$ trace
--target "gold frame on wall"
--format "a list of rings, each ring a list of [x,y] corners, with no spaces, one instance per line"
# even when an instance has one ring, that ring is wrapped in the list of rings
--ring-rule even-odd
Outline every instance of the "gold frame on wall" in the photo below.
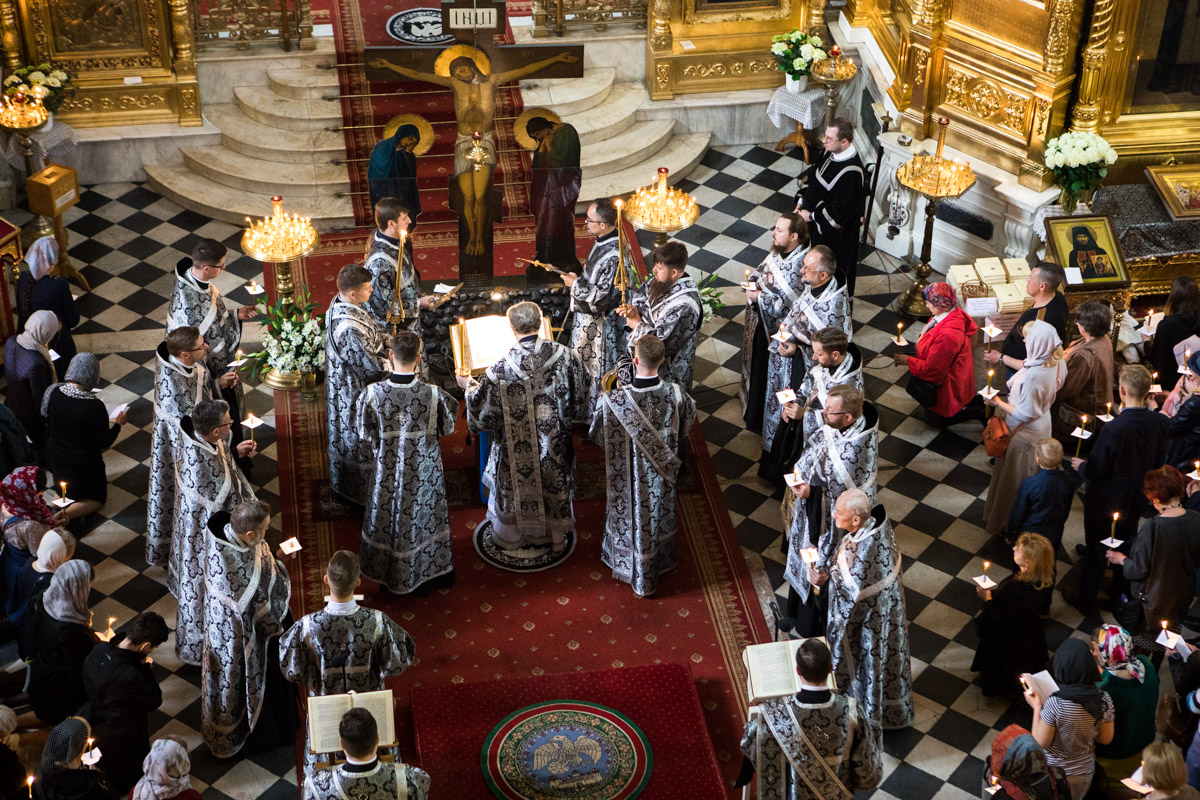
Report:
[[[1200,164],[1185,164],[1181,165],[1163,165],[1147,167],[1144,172],[1162,201],[1166,210],[1174,220],[1200,218],[1200,207],[1188,208],[1184,206],[1173,186],[1173,178],[1182,178],[1200,187]]]
[[[733,0],[729,2],[711,2],[707,0],[683,0],[683,22],[688,25],[705,24],[724,22],[767,21],[787,18],[791,16],[792,0]]]

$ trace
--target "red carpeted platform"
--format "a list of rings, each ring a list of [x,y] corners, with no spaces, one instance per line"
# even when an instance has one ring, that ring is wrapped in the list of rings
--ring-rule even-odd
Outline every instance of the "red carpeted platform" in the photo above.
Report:
[[[480,764],[480,750],[493,727],[514,711],[536,703],[557,700],[579,700],[602,704],[628,717],[645,735],[653,755],[653,768],[640,800],[715,800],[726,796],[719,765],[706,730],[700,699],[688,669],[680,664],[663,664],[473,684],[421,687],[412,691],[412,715],[416,731],[418,762],[430,774],[435,793],[458,800],[487,800],[494,797],[485,781]]]

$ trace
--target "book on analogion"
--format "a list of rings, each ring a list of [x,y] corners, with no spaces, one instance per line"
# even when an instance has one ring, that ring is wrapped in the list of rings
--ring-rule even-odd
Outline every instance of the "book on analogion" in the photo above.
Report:
[[[378,727],[379,747],[396,746],[393,693],[389,688],[380,691],[308,697],[309,748],[312,753],[329,753],[341,750],[339,727],[343,715],[352,708],[365,708],[374,718]]]
[[[505,315],[489,315],[468,319],[450,326],[451,343],[456,366],[460,372],[476,376],[481,374],[494,363],[504,357],[518,341]],[[553,335],[549,318],[543,316],[539,338],[552,341]]]
[[[750,645],[744,650],[743,659],[748,671],[750,696],[749,703],[755,705],[766,700],[793,695],[800,691],[800,679],[796,665],[796,653],[806,639],[794,639],[785,641]],[[837,691],[832,672],[827,682],[830,691]],[[826,640],[822,637],[818,637],[821,642]]]

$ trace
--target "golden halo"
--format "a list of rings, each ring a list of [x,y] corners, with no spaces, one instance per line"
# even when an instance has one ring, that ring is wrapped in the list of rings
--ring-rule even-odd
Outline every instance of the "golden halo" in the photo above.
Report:
[[[407,124],[414,125],[418,130],[419,140],[412,152],[418,156],[423,155],[429,151],[434,144],[435,136],[430,122],[425,118],[417,114],[407,113],[397,115],[388,120],[384,127],[383,134],[384,139],[391,138],[400,126]]]
[[[442,51],[436,58],[434,68],[435,74],[441,77],[450,77],[450,65],[453,60],[461,56],[465,56],[471,58],[482,73],[486,76],[490,75],[491,71],[490,61],[486,53],[470,45],[464,44],[456,44]]]
[[[514,138],[521,147],[532,150],[537,149],[538,143],[527,131],[528,122],[534,117],[542,117],[556,124],[562,121],[559,115],[548,109],[540,107],[525,109],[518,117],[514,123]]]

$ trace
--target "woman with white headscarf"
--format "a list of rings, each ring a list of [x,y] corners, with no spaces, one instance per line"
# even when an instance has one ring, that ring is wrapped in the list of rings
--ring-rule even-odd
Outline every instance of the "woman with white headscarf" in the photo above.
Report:
[[[17,574],[15,604],[14,610],[9,613],[9,618],[19,626],[18,653],[23,659],[29,656],[35,621],[34,603],[48,588],[56,571],[73,557],[76,543],[75,537],[64,529],[55,529],[45,533],[39,542],[35,558],[20,569]]]
[[[45,593],[35,601],[31,613],[35,614],[31,653],[29,689],[31,707],[40,720],[48,724],[54,724],[77,712],[89,699],[83,679],[84,662],[98,640],[91,627],[92,614],[88,607],[88,598],[93,577],[92,567],[84,560],[69,560],[56,571]]]
[[[1051,408],[1067,374],[1060,337],[1052,325],[1041,320],[1034,320],[1026,324],[1024,332],[1026,355],[1022,367],[1008,381],[1008,401],[994,397],[986,402],[1005,414],[1007,424],[1012,434],[1006,454],[996,459],[984,511],[987,533],[995,535],[1003,533],[1011,510],[1016,500],[1021,481],[1038,471],[1035,450],[1037,440],[1051,436]],[[1009,536],[1016,536],[1021,531],[1008,531]]]
[[[132,800],[201,800],[201,795],[190,786],[190,759],[186,749],[177,739],[167,737],[154,741],[143,763],[144,776],[134,788],[130,796]]]
[[[64,279],[50,275],[59,258],[59,246],[54,237],[48,236],[34,241],[27,250],[24,261],[29,270],[23,270],[17,282],[16,301],[19,328],[23,328],[28,318],[36,311],[47,310],[55,314],[61,325],[61,330],[49,345],[61,356],[55,366],[58,378],[64,379],[65,371],[77,350],[70,330],[79,324],[80,318],[68,282]]]
[[[52,311],[36,311],[26,321],[23,332],[9,338],[5,345],[3,365],[7,384],[5,403],[22,424],[33,446],[39,463],[45,463],[45,447],[46,431],[40,408],[44,394],[56,377],[49,345],[57,334],[60,327],[58,319]]]

